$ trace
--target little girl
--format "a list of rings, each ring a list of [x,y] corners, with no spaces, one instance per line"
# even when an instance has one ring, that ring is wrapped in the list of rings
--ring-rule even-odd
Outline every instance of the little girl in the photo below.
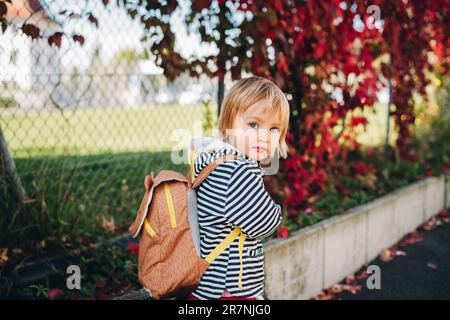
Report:
[[[264,254],[261,240],[271,235],[281,222],[281,206],[275,203],[265,189],[262,177],[264,170],[261,166],[260,161],[267,158],[281,157],[286,158],[287,154],[286,136],[289,122],[289,104],[283,92],[271,80],[254,76],[239,81],[232,87],[224,99],[219,120],[219,129],[221,138],[210,143],[209,150],[200,150],[194,161],[194,176],[196,177],[204,167],[224,154],[236,154],[239,158],[221,163],[203,182],[197,189],[198,215],[200,230],[201,256],[205,258],[236,226],[240,228],[245,236],[242,260],[239,254],[239,237],[213,261],[201,278],[198,288],[188,296],[186,300],[227,299],[242,299],[249,300],[262,299],[264,291]]]

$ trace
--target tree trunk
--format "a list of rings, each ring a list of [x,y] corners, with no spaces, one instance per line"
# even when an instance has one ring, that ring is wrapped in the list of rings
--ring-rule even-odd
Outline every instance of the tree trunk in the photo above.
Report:
[[[23,187],[19,176],[16,169],[14,161],[9,152],[6,140],[3,133],[1,126],[0,129],[0,158],[1,164],[5,174],[7,184],[11,189],[11,190],[16,196],[18,200],[20,206],[22,206],[26,197],[25,191]]]
[[[224,95],[224,75],[220,76],[219,75],[218,82],[218,116],[220,115],[221,107],[223,101]]]

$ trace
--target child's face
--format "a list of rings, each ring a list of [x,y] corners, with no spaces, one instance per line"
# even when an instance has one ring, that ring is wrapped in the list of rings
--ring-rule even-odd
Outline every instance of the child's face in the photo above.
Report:
[[[272,157],[279,144],[281,127],[281,122],[277,115],[269,113],[264,113],[264,104],[269,102],[262,100],[251,106],[244,112],[236,116],[233,125],[232,130],[227,130],[229,137],[228,142],[231,143],[242,152],[255,161],[259,161],[268,157]]]

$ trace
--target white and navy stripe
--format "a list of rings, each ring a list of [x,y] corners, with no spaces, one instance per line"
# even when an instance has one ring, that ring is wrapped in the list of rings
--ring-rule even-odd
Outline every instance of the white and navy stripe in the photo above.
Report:
[[[237,239],[218,257],[211,264],[203,275],[197,289],[191,294],[200,299],[218,299],[226,288],[233,296],[252,297],[263,295],[264,291],[264,253],[261,239],[270,236],[281,222],[281,207],[274,202],[263,186],[262,169],[258,162],[247,157],[237,149],[224,148],[214,151],[201,153],[195,160],[195,177],[208,164],[225,154],[239,154],[240,158],[222,163],[209,175],[197,189],[197,197],[201,247],[201,254],[204,258],[238,225],[247,237],[244,243],[243,262],[242,291],[238,288],[238,279],[240,267],[240,263]]]

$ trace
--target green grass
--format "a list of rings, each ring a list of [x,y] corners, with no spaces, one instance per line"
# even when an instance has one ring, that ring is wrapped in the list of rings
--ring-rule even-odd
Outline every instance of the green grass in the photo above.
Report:
[[[86,155],[105,152],[142,151],[166,151],[177,145],[181,141],[172,140],[173,132],[180,129],[192,132],[195,121],[200,121],[200,125],[203,118],[203,105],[190,106],[166,105],[146,108],[127,109],[118,107],[103,109],[86,109],[66,110],[62,113],[57,111],[23,115],[9,115],[0,117],[0,123],[11,150],[15,158],[40,156],[71,155]]]
[[[97,234],[101,236],[107,236],[107,232],[102,229],[99,217],[103,216],[109,220],[114,217],[116,226],[126,225],[130,223],[137,211],[139,203],[144,191],[143,181],[145,176],[153,169],[156,173],[163,169],[170,169],[182,172],[187,172],[187,166],[172,164],[169,152],[153,153],[130,153],[74,157],[35,158],[31,160],[23,159],[16,159],[16,165],[18,172],[22,172],[21,177],[30,201],[24,213],[26,220],[20,219],[6,233],[2,233],[2,238],[11,235],[5,241],[12,243],[19,244],[25,240],[22,236],[29,240],[44,239],[48,237],[70,237],[76,234]],[[22,232],[24,226],[29,227],[33,232]],[[23,170],[32,166],[35,170]]]
[[[0,122],[29,200],[27,206],[18,212],[14,205],[3,205],[12,197],[4,192],[0,195],[0,209],[6,210],[7,214],[0,216],[1,242],[8,246],[24,246],[26,241],[31,246],[41,239],[50,239],[56,243],[64,243],[63,238],[69,238],[66,242],[76,242],[78,237],[93,235],[97,237],[116,236],[101,228],[102,216],[109,220],[114,219],[115,225],[124,230],[133,220],[144,192],[143,179],[152,170],[156,173],[163,169],[171,169],[185,173],[188,165],[172,163],[171,150],[179,150],[195,130],[194,123],[198,120],[201,127],[204,111],[203,106],[182,106],[168,105],[141,109],[131,109],[115,108],[98,110],[92,109],[46,113],[18,116],[2,116]],[[172,136],[177,129],[182,129],[180,134]]]

